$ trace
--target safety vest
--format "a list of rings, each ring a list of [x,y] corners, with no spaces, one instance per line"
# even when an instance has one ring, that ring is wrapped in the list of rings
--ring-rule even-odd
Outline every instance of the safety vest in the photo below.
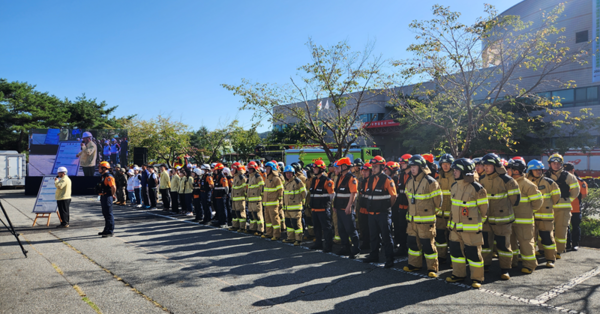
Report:
[[[200,190],[203,192],[209,192],[211,189],[208,179],[210,177],[209,174],[204,174],[202,178],[200,184]]]
[[[193,188],[193,192],[194,198],[198,198],[201,192],[201,186],[202,178],[198,177],[195,177],[194,179]]]
[[[358,190],[359,201],[358,204],[360,209],[364,208],[366,209],[368,204],[367,203],[366,191],[367,189],[368,178],[364,178],[360,180]]]
[[[213,193],[215,198],[221,198],[227,195],[228,191],[228,187],[223,185],[222,183],[222,179],[226,179],[226,178],[222,173],[218,173],[220,174],[217,174],[215,179],[214,182],[214,188]]]
[[[391,196],[385,188],[385,184],[387,180],[391,180],[391,178],[382,172],[375,175],[371,175],[367,180],[367,185],[366,189],[365,196],[367,200],[366,207],[368,212],[383,212],[391,209]],[[375,187],[373,189],[373,183],[376,177],[378,181]]]
[[[325,175],[323,174],[318,177],[313,177],[312,180],[310,190],[310,207],[313,209],[329,209],[331,205],[330,197],[328,192],[325,188],[326,183],[332,183],[330,179]]]
[[[339,209],[345,209],[348,204],[351,194],[349,188],[349,181],[356,178],[354,176],[349,170],[344,176],[337,179],[336,186],[334,190],[336,194],[334,201],[334,208]],[[338,184],[339,180],[342,180],[341,183]]]

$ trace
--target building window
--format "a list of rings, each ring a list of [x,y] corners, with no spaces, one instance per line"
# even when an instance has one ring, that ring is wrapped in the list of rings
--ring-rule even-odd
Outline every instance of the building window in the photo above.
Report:
[[[569,90],[553,91],[552,94],[552,99],[555,101],[559,101],[562,105],[562,107],[570,107],[574,106],[574,89],[567,89]]]
[[[586,31],[577,32],[576,35],[576,43],[588,42],[588,30],[584,30]]]

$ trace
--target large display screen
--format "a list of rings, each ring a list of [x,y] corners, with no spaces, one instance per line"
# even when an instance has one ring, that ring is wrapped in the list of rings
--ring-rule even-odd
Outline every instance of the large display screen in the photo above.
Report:
[[[129,163],[127,129],[104,129],[100,130],[88,129],[32,129],[29,135],[29,153],[28,176],[49,176],[56,175],[59,167],[66,167],[69,176],[99,176],[98,169],[99,162],[108,161],[113,168],[118,164],[124,167]]]

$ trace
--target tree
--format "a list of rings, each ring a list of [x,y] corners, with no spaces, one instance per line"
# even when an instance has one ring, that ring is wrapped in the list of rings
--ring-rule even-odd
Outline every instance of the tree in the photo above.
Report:
[[[189,127],[183,123],[178,121],[174,121],[169,117],[159,115],[156,119],[142,120],[136,118],[126,121],[125,126],[128,130],[130,154],[134,147],[144,147],[148,148],[148,159],[153,161],[166,163],[170,167],[173,165],[176,159],[185,153],[186,149],[190,144]]]
[[[36,86],[23,82],[9,82],[5,79],[0,79],[0,104],[3,108],[0,112],[0,117],[5,127],[3,134],[6,138],[2,140],[5,149],[14,149],[20,152],[24,151],[28,146],[27,146],[29,130],[34,129],[59,128],[63,126],[70,116],[69,112],[65,110],[63,103],[58,97],[35,90]]]
[[[381,57],[372,57],[372,45],[368,45],[362,52],[352,51],[346,41],[327,48],[317,45],[310,38],[307,44],[311,54],[311,62],[298,68],[301,73],[295,78],[290,78],[290,83],[285,85],[252,83],[244,78],[240,85],[221,84],[224,88],[242,97],[240,110],[253,110],[253,120],[260,121],[267,119],[271,123],[281,124],[293,129],[303,126],[307,127],[307,137],[322,146],[331,161],[346,155],[351,145],[360,137],[368,137],[358,113],[364,106],[374,102],[383,63]]]
[[[116,110],[118,106],[109,107],[105,101],[98,103],[96,99],[88,99],[84,93],[83,95],[77,97],[74,102],[67,99],[64,102],[70,115],[69,119],[67,120],[68,126],[73,128],[75,127],[83,129],[119,129],[123,127],[125,122],[135,117],[135,115],[123,117],[119,119],[110,116]]]
[[[308,127],[303,124],[298,123],[290,127],[286,126],[280,129],[273,129],[267,137],[266,142],[270,144],[288,145],[291,144],[301,144],[306,143],[312,141],[308,135],[310,131]]]
[[[480,18],[471,26],[459,22],[460,13],[450,11],[448,7],[436,5],[432,8],[435,18],[428,21],[414,21],[409,25],[416,33],[416,43],[410,45],[407,50],[413,53],[414,57],[393,64],[402,69],[387,82],[387,90],[392,102],[405,117],[402,122],[433,127],[444,136],[444,144],[454,156],[462,157],[468,155],[474,140],[486,135],[488,139],[500,142],[509,149],[516,143],[510,121],[515,117],[500,109],[504,106],[513,107],[527,104],[522,100],[533,100],[552,114],[556,114],[555,106],[560,106],[560,99],[544,99],[535,93],[542,86],[552,86],[571,87],[573,82],[561,80],[558,72],[569,65],[586,63],[581,57],[587,54],[585,50],[571,52],[565,44],[564,29],[555,27],[557,17],[565,10],[562,4],[551,11],[543,14],[542,21],[534,26],[532,22],[525,23],[516,16],[499,16],[491,5],[484,6],[488,17]],[[536,77],[528,78],[526,84],[522,84],[524,74],[531,76],[532,71]],[[412,81],[425,82],[406,87]]]
[[[242,127],[239,127],[231,133],[229,137],[232,148],[238,155],[240,160],[244,161],[248,161],[251,154],[253,154],[256,146],[260,144],[261,140],[256,130],[256,126],[254,126],[245,131]]]
[[[190,135],[190,145],[185,149],[186,153],[196,161],[196,163],[208,163],[221,160],[224,147],[230,134],[238,128],[237,122],[239,121],[235,120],[228,125],[222,128],[210,131],[204,126]]]

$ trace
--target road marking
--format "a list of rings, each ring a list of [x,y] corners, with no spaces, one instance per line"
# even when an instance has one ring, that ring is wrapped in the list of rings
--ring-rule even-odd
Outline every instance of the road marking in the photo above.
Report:
[[[544,303],[551,299],[556,297],[588,279],[600,273],[600,266],[599,266],[581,275],[574,278],[568,282],[562,285],[558,286],[551,290],[535,298],[535,300],[541,301],[539,303]]]

